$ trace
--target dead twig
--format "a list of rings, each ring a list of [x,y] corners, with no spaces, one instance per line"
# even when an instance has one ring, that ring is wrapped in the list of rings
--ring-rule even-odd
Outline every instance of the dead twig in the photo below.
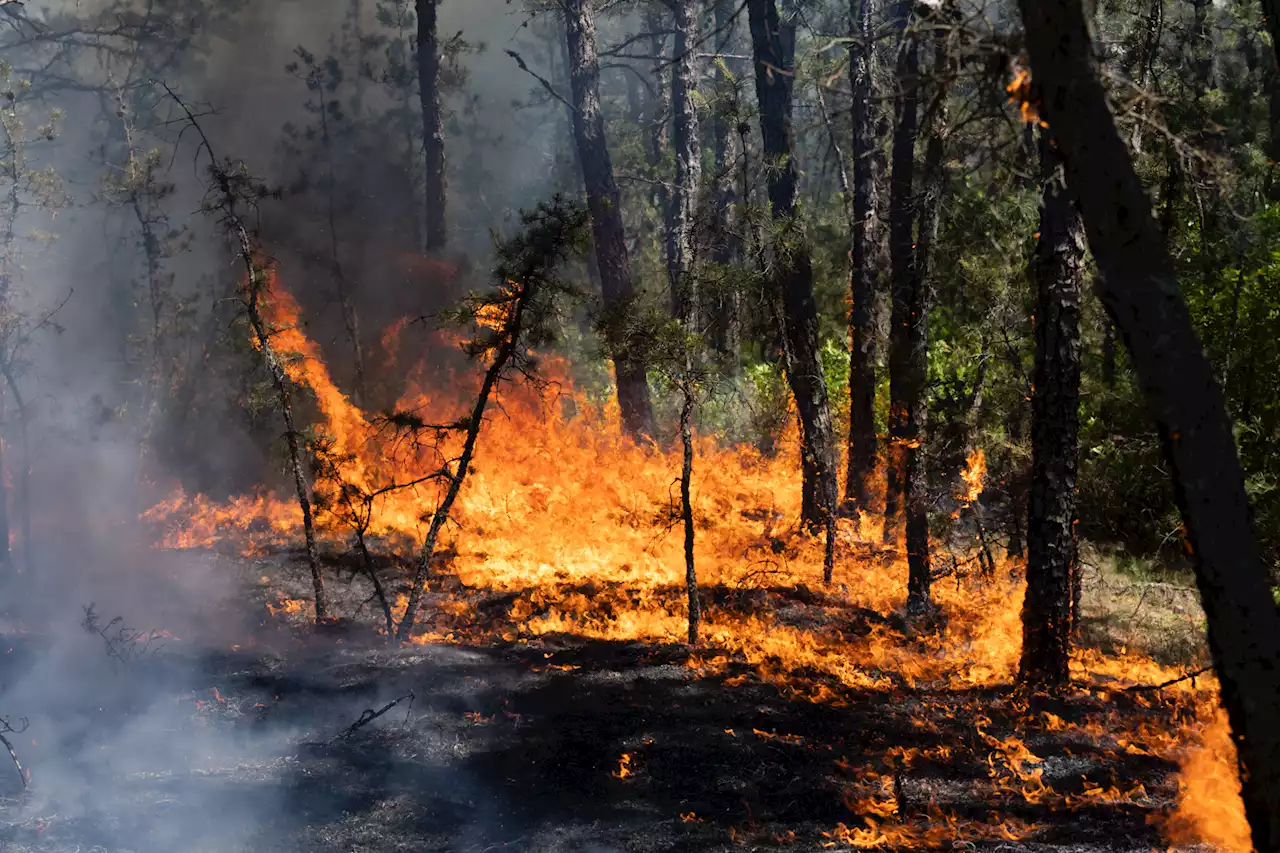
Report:
[[[412,705],[417,696],[412,690],[406,694],[393,700],[378,710],[366,709],[361,715],[358,720],[341,733],[330,740],[330,744],[335,743],[352,735],[361,728],[385,714],[405,700],[409,700],[409,706],[406,712],[406,724],[412,711]]]
[[[103,641],[107,656],[121,664],[127,665],[145,656],[158,654],[164,645],[155,641],[173,638],[167,631],[138,631],[124,626],[122,617],[117,616],[103,626],[93,604],[83,607],[84,616],[80,625],[87,633],[98,635]]]
[[[1213,666],[1209,665],[1193,672],[1187,673],[1179,677],[1159,684],[1149,685],[1137,685],[1126,688],[1124,692],[1133,693],[1158,691],[1185,681],[1192,680],[1213,670]]]
[[[0,717],[0,742],[6,747],[19,774],[24,789],[28,788],[30,781],[30,772],[24,768],[11,742],[5,734],[20,734],[28,729],[29,721],[25,718],[21,718],[16,728],[8,717]]]

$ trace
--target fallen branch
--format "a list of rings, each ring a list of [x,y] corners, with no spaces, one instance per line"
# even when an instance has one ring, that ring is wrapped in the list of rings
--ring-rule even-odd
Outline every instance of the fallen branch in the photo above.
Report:
[[[412,691],[392,701],[377,711],[366,709],[361,715],[358,720],[341,733],[333,738],[328,742],[331,744],[347,738],[366,725],[382,716],[405,700],[409,701],[409,707],[406,712],[406,724],[412,711],[412,703],[416,698],[416,694]]]
[[[5,734],[20,734],[28,729],[29,723],[26,718],[21,718],[18,728],[15,728],[7,717],[0,717],[0,742],[6,747],[19,774],[24,790],[29,786],[30,778],[29,772],[23,766],[11,742]]]
[[[1210,665],[1193,672],[1187,673],[1182,676],[1159,684],[1151,685],[1136,685],[1125,689],[1125,692],[1143,692],[1158,691],[1185,681],[1192,680],[1202,675],[1212,671],[1214,667]]]

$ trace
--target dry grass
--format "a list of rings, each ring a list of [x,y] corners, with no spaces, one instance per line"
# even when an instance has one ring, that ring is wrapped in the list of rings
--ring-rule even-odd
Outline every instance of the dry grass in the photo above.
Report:
[[[1193,578],[1187,573],[1153,564],[1128,562],[1113,554],[1086,547],[1081,554],[1083,585],[1080,643],[1109,653],[1138,652],[1167,665],[1197,668],[1208,663],[1204,616]]]

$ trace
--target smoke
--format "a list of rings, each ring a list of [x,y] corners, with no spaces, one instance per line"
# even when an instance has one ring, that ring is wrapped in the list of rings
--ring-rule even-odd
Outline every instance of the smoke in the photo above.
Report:
[[[518,5],[498,0],[442,3],[441,36],[461,35],[465,80],[447,97],[449,177],[454,241],[451,257],[436,263],[418,255],[415,133],[416,104],[386,82],[395,41],[413,35],[396,27],[396,3],[367,0],[282,0],[278,2],[65,0],[36,4],[0,19],[0,48],[41,94],[20,103],[29,131],[59,114],[57,138],[33,141],[25,151],[30,172],[58,176],[57,203],[39,203],[24,184],[4,342],[22,401],[6,388],[1,417],[15,558],[26,574],[0,578],[12,650],[0,660],[0,714],[29,718],[30,728],[13,738],[35,781],[21,804],[0,809],[0,836],[15,849],[236,849],[250,846],[286,805],[281,785],[243,788],[244,775],[282,776],[302,734],[360,711],[345,698],[258,728],[243,723],[277,700],[267,686],[254,693],[228,649],[264,640],[256,567],[158,551],[137,514],[178,483],[195,490],[241,491],[280,467],[278,414],[255,405],[264,376],[252,373],[232,296],[240,271],[216,218],[201,208],[208,190],[208,155],[164,86],[194,111],[217,156],[239,162],[279,194],[264,200],[251,219],[348,390],[353,380],[336,286],[327,191],[334,195],[337,259],[359,306],[369,361],[379,361],[381,331],[398,318],[427,318],[403,334],[411,356],[430,346],[432,319],[489,266],[490,229],[509,230],[516,213],[564,184],[563,107],[520,108],[536,86],[504,52],[515,47],[553,76],[559,46],[533,35]],[[161,241],[166,374],[148,391],[152,297],[138,211],[119,192],[130,141],[139,159],[154,155],[156,238]],[[146,7],[169,21],[163,37],[182,41],[151,82],[118,35],[48,38],[74,31],[113,31],[137,26]],[[105,638],[80,627],[90,601],[106,622],[177,636],[159,656],[116,659]],[[301,47],[323,62],[335,55],[346,77],[337,94],[316,95],[290,66]],[[371,74],[359,84],[366,115],[353,116],[355,8]],[[317,102],[332,97],[343,102],[333,121],[331,154],[317,142]],[[31,460],[30,542],[19,532],[19,468]],[[243,687],[230,708],[209,691],[230,672]],[[149,435],[140,428],[151,393],[162,395],[162,415]],[[0,766],[0,794],[17,795],[17,775]],[[42,835],[40,815],[56,816],[57,831]],[[217,775],[236,767],[240,783]]]

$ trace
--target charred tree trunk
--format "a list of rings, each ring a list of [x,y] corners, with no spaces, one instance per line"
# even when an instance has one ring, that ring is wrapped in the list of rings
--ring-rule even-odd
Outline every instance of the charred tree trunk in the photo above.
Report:
[[[415,0],[417,20],[417,43],[420,98],[423,126],[423,141],[425,157],[425,212],[426,248],[428,252],[443,250],[447,244],[445,151],[440,86],[440,73],[441,59],[437,20],[438,0]]]
[[[693,388],[687,385],[682,388],[683,399],[680,417],[680,427],[683,456],[681,480],[681,514],[684,532],[684,553],[686,568],[686,583],[688,607],[688,641],[690,645],[697,645],[701,616],[701,610],[694,555],[695,532],[691,498],[691,484],[693,465],[692,420],[696,401]],[[686,376],[685,383],[691,382],[690,378]]]
[[[906,517],[905,540],[909,569],[908,592],[908,611],[924,614],[933,608],[931,594],[932,575],[928,517],[927,473],[923,445],[928,417],[928,318],[932,300],[932,254],[936,238],[943,187],[945,182],[944,143],[940,126],[932,129],[926,149],[915,266],[912,285],[906,300],[907,314],[905,376],[901,385],[904,395],[901,402],[906,414],[904,429],[902,499]]]
[[[1068,683],[1075,571],[1075,492],[1078,458],[1078,424],[1081,363],[1080,309],[1084,272],[1084,238],[1078,212],[1062,181],[1060,156],[1050,135],[1042,132],[1040,141],[1043,185],[1038,243],[1032,271],[1036,292],[1036,350],[1032,411],[1032,468],[1027,530],[1027,586],[1022,613],[1023,639],[1018,680],[1035,687],[1056,687]]]
[[[918,35],[915,30],[910,0],[897,0],[896,23],[903,39],[898,55],[895,78],[899,89],[895,99],[895,124],[891,155],[889,214],[889,243],[892,283],[892,305],[889,338],[890,402],[888,430],[889,440],[886,457],[886,488],[884,518],[884,535],[887,541],[897,537],[906,479],[906,449],[911,439],[909,370],[912,321],[911,302],[915,277],[915,228],[916,210],[915,187],[915,150],[919,127],[920,68]]]
[[[803,476],[802,522],[814,529],[826,529],[828,516],[834,512],[838,494],[833,448],[833,429],[819,350],[817,310],[813,292],[813,271],[809,245],[796,210],[797,173],[792,118],[796,26],[780,17],[775,0],[748,0],[764,156],[769,160],[768,194],[776,227],[774,290],[781,302],[783,348],[787,355],[787,375],[801,420]]]
[[[874,72],[875,54],[873,20],[875,0],[850,0],[854,40],[850,49],[853,137],[851,265],[850,286],[850,405],[845,505],[850,511],[866,511],[870,505],[877,458],[877,441],[875,423],[876,375],[876,303],[881,283],[878,260],[881,225],[877,197],[877,156],[879,144],[874,104],[877,97]]]
[[[674,116],[672,138],[675,156],[675,184],[671,207],[671,221],[668,236],[668,268],[675,316],[683,320],[690,332],[699,327],[700,306],[696,278],[692,274],[695,255],[695,230],[701,169],[698,116],[696,102],[697,78],[694,54],[698,46],[698,0],[675,0],[673,7],[675,24],[674,64],[672,70],[672,108]]]
[[[1201,346],[1177,280],[1176,269],[1153,218],[1151,206],[1108,107],[1106,93],[1098,77],[1089,24],[1079,0],[1019,0],[1032,64],[1041,91],[1044,114],[1061,148],[1070,192],[1078,199],[1091,251],[1099,267],[1100,298],[1125,339],[1136,375],[1159,428],[1170,464],[1207,620],[1209,643],[1240,761],[1244,804],[1256,851],[1280,850],[1280,625],[1268,570],[1261,558],[1252,526],[1251,512],[1224,397]]]
[[[565,0],[564,9],[572,95],[574,134],[585,185],[605,310],[616,317],[634,299],[634,288],[621,214],[621,202],[606,141],[599,97],[599,68],[593,0]],[[617,392],[624,430],[633,438],[652,437],[653,419],[644,361],[623,334],[611,332],[608,341],[617,376]]]
[[[946,104],[952,73],[950,47],[951,30],[940,26],[936,35],[933,91],[925,122],[926,153],[919,198],[914,193],[915,145],[919,131],[918,111],[921,92],[918,27],[924,22],[911,14],[908,3],[899,7],[899,26],[905,28],[897,76],[901,87],[893,148],[890,235],[894,282],[890,345],[890,429],[891,447],[884,533],[888,538],[896,535],[897,515],[905,509],[905,543],[909,567],[907,611],[924,616],[932,610],[926,470],[922,445],[927,417],[928,323],[932,289],[933,255],[946,176],[945,162]]]

